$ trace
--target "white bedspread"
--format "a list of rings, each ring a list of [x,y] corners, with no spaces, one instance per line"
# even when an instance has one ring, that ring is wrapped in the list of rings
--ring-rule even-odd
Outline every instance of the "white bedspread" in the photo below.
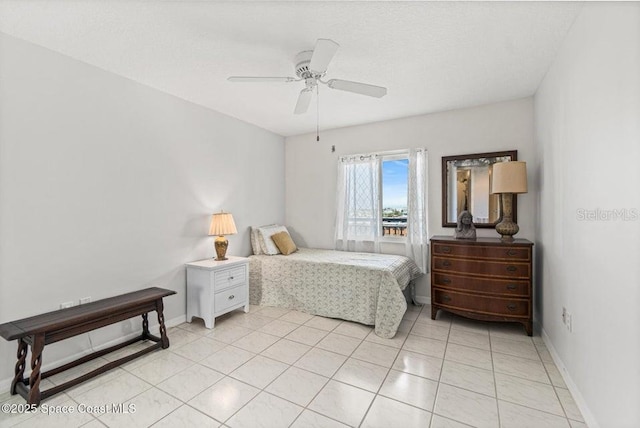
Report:
[[[420,276],[420,270],[411,259],[403,256],[347,252],[328,250],[300,248],[298,252],[287,256],[254,255],[250,257],[250,304],[273,306],[299,310],[317,315],[348,320],[375,326],[375,331],[378,336],[389,338],[394,336],[406,310],[406,301],[402,292],[413,278]]]

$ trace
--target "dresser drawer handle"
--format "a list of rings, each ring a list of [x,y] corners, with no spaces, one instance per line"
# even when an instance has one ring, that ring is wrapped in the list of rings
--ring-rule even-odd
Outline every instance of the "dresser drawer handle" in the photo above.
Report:
[[[515,284],[508,284],[507,287],[507,289],[511,290],[515,290],[517,287],[517,285]]]
[[[232,300],[236,297],[234,295],[230,295],[228,298],[230,300]]]
[[[515,272],[517,271],[517,267],[512,265],[508,266],[507,266],[506,270],[510,272]]]
[[[451,262],[450,261],[446,261],[446,259],[442,264],[443,267],[447,267],[451,266]]]
[[[451,301],[451,297],[447,295],[444,295],[443,298],[442,298],[444,302],[448,302]]]
[[[447,278],[443,278],[442,281],[443,284],[450,284],[451,282],[451,280]]]
[[[514,311],[516,308],[516,304],[510,303],[512,304],[508,304],[507,307],[510,311]]]
[[[510,248],[507,252],[507,255],[510,256],[514,256],[518,253],[515,250],[511,249]]]
[[[443,253],[447,253],[447,254],[451,253],[451,247],[445,246],[446,247],[442,247],[442,251]]]

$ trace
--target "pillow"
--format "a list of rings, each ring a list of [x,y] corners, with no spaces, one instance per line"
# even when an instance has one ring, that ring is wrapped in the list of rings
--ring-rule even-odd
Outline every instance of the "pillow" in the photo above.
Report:
[[[251,244],[253,251],[253,255],[258,255],[262,254],[262,251],[259,240],[260,240],[258,228],[256,227],[251,227]]]
[[[269,227],[276,226],[275,224],[269,224],[271,225],[266,225],[258,227],[251,227],[251,244],[254,255],[258,255],[263,254],[262,248],[260,243],[261,239],[259,232],[259,228],[265,228]]]
[[[260,243],[261,249],[263,253],[269,255],[273,255],[280,254],[279,250],[271,238],[275,234],[279,232],[288,232],[285,226],[278,225],[269,226],[263,227],[258,228],[260,239]]]
[[[277,247],[283,255],[287,255],[291,254],[297,250],[297,248],[289,233],[282,231],[284,232],[279,232],[271,236],[271,238],[274,242]]]

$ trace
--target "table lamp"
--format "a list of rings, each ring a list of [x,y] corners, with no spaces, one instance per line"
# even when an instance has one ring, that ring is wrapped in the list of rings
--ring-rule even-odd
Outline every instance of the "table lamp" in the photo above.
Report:
[[[217,236],[214,241],[214,245],[217,257],[215,260],[220,261],[228,260],[226,257],[226,253],[228,246],[228,241],[224,235],[236,234],[237,230],[231,213],[220,212],[212,215],[209,233],[209,236]]]
[[[496,225],[495,229],[501,236],[502,242],[514,242],[513,235],[517,234],[519,230],[519,226],[512,220],[513,194],[527,193],[527,182],[526,163],[521,161],[510,161],[508,162],[500,162],[493,164],[492,172],[491,189],[491,194],[500,194],[502,206],[502,221]]]

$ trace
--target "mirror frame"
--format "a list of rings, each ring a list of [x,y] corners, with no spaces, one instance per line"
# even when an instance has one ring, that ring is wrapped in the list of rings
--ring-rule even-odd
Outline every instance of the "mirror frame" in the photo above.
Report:
[[[448,204],[447,197],[449,188],[448,184],[447,163],[453,161],[461,161],[492,157],[511,157],[511,161],[517,161],[517,150],[513,150],[509,151],[505,151],[481,153],[460,155],[442,157],[442,227],[457,227],[456,222],[447,222],[447,208]],[[495,223],[474,223],[475,228],[489,228],[493,229],[499,221]],[[517,198],[513,198],[513,221],[517,223]]]

